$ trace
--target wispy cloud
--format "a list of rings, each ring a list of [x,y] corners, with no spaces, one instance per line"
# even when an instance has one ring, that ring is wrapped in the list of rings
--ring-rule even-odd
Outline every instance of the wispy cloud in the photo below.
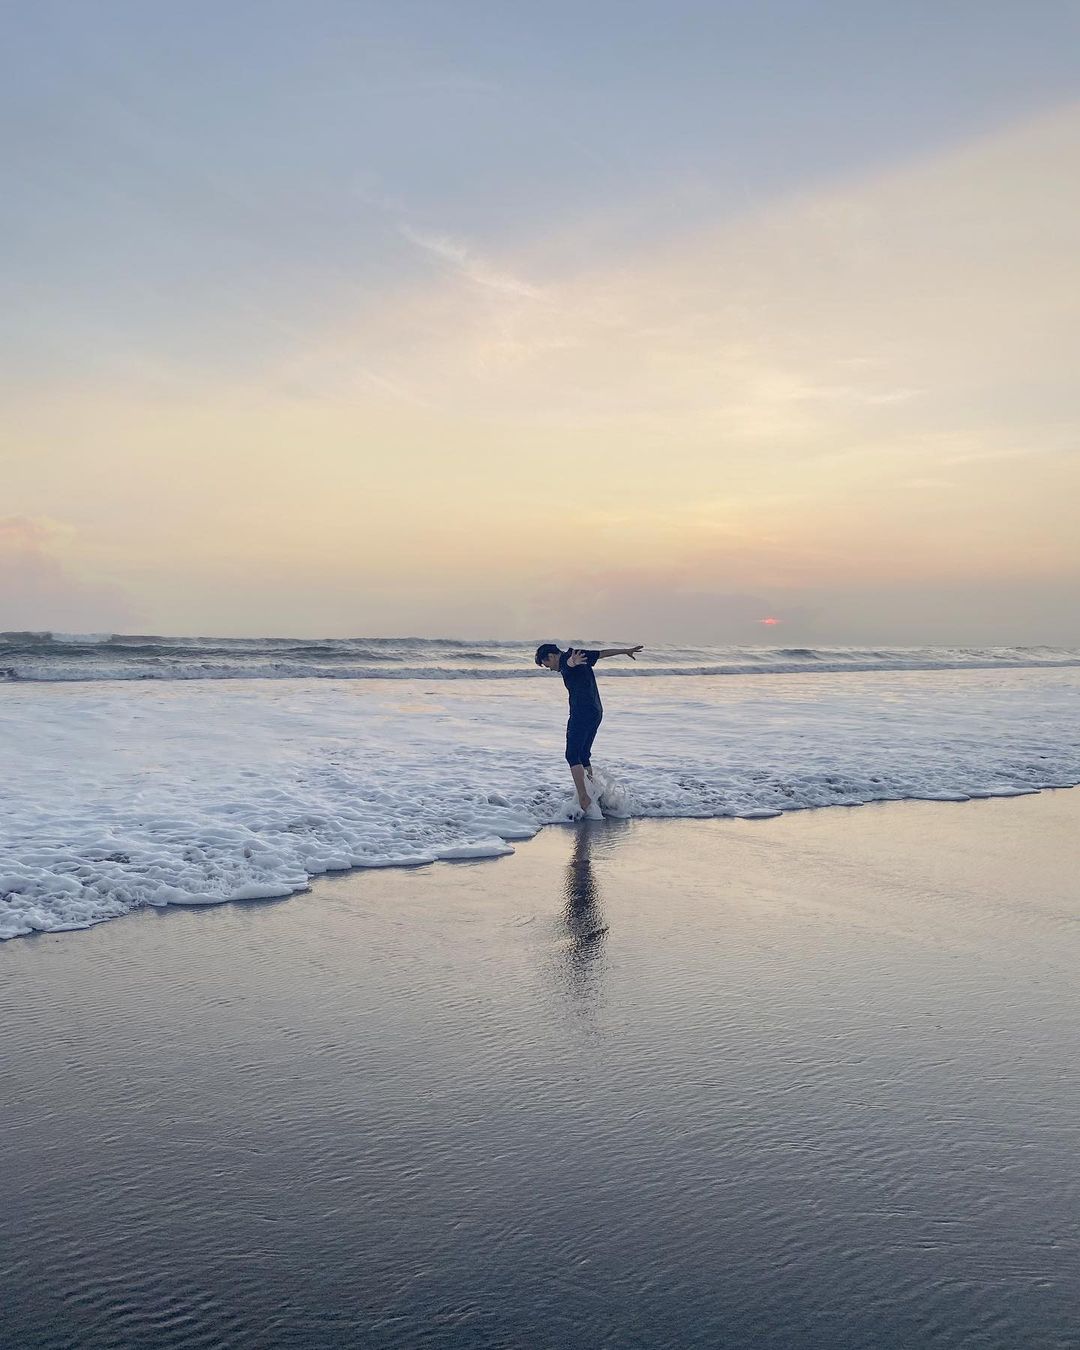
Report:
[[[425,233],[405,223],[399,227],[401,235],[418,248],[437,259],[476,285],[505,295],[524,299],[539,300],[546,298],[541,289],[510,273],[500,269],[478,255],[464,244],[444,235]]]
[[[1080,425],[1075,435],[1067,444],[1049,440],[1037,443],[999,447],[985,446],[943,457],[939,462],[946,466],[958,466],[1029,459],[1062,454],[1071,454],[1080,458]]]

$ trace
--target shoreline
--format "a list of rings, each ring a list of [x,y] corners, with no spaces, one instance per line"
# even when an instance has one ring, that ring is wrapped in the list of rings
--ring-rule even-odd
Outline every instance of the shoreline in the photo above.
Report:
[[[493,864],[510,858],[549,831],[577,830],[585,824],[626,826],[639,823],[704,824],[762,823],[807,814],[846,812],[919,804],[962,806],[985,802],[1016,800],[1078,791],[1080,801],[1080,783],[1059,786],[978,794],[926,796],[813,806],[794,806],[782,811],[764,811],[712,816],[635,816],[607,815],[602,822],[580,819],[541,823],[535,833],[525,838],[502,839],[506,849],[489,853],[461,851],[455,856],[333,869],[309,875],[308,885],[274,895],[175,901],[160,905],[145,905],[122,914],[82,924],[31,931],[0,940],[0,952],[15,941],[35,940],[49,935],[82,932],[129,919],[145,911],[192,910],[229,906],[255,907],[303,898],[316,892],[320,885],[372,873],[413,873],[426,869],[484,863]]]

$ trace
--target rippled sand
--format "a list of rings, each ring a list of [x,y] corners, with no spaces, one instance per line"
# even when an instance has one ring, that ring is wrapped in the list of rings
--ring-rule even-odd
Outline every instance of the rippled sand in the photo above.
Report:
[[[1076,1059],[1080,1005],[1080,789],[1021,799],[806,812],[768,821],[614,822],[546,831],[506,860],[341,876],[292,901],[138,913],[94,930],[26,938],[0,948],[3,1131],[0,1236],[4,1347],[751,1347],[755,1350],[860,1347],[1074,1347],[1080,1344],[1080,1079]]]

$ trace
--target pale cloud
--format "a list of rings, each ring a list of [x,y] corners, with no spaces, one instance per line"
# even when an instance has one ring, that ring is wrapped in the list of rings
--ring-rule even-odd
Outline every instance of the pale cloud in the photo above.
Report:
[[[917,477],[906,480],[902,485],[916,490],[933,492],[940,491],[950,491],[959,486],[952,480],[933,477]]]
[[[70,527],[45,517],[31,518],[24,516],[11,516],[0,519],[0,554],[11,555],[21,552],[44,549],[56,539],[65,537],[71,533]]]
[[[138,621],[142,610],[116,585],[78,573],[71,560],[63,556],[61,550],[77,534],[69,525],[44,517],[12,516],[0,519],[0,630],[102,631],[122,627]]]
[[[1040,444],[1003,446],[999,447],[987,446],[944,456],[940,463],[949,467],[974,464],[1030,459],[1051,455],[1063,454],[1080,455],[1080,425],[1075,438],[1071,437],[1064,443],[1052,438]]]

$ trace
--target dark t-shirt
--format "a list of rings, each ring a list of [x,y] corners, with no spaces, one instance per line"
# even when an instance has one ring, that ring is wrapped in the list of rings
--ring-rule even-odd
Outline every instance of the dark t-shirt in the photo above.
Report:
[[[600,717],[603,710],[593,669],[599,657],[599,650],[584,650],[585,661],[572,667],[567,664],[572,650],[568,650],[560,654],[558,667],[568,692],[570,717]]]

